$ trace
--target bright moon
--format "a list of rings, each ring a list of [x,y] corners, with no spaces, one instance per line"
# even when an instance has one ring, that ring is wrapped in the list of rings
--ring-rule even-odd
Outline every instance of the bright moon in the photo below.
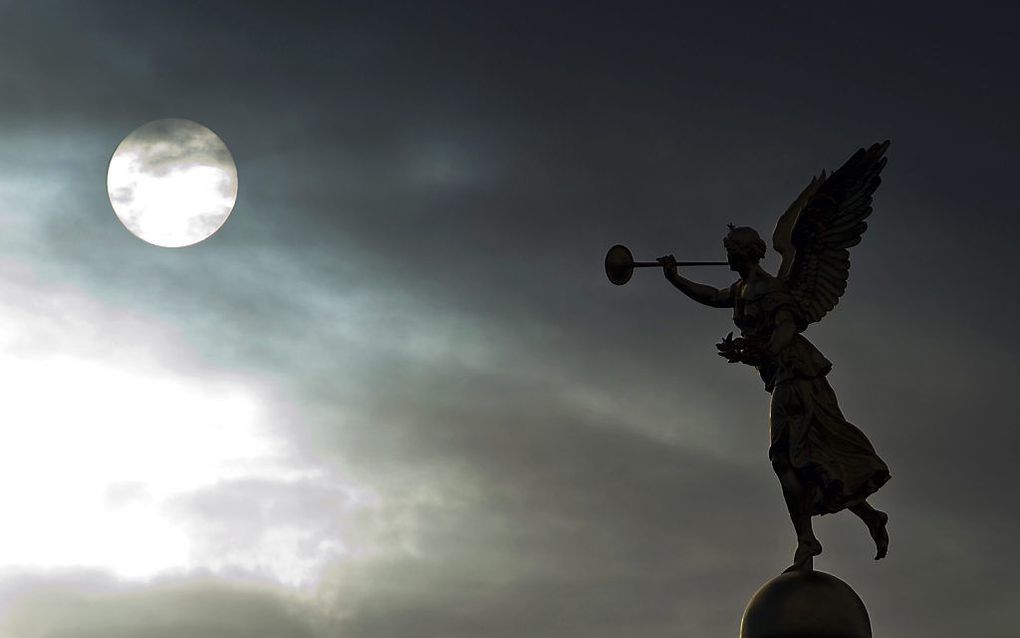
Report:
[[[179,247],[191,245],[208,238],[222,226],[233,209],[237,195],[237,170],[227,146],[213,131],[197,123],[182,119],[162,119],[147,123],[130,133],[118,146],[110,162],[107,181],[110,201],[121,222],[136,236],[152,244],[165,247]]]

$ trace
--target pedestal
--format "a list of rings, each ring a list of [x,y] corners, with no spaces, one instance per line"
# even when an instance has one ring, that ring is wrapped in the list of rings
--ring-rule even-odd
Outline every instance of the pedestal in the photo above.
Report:
[[[762,586],[749,602],[741,621],[740,638],[872,638],[870,621],[863,602],[849,585],[832,575],[822,572],[807,570],[783,573]]]

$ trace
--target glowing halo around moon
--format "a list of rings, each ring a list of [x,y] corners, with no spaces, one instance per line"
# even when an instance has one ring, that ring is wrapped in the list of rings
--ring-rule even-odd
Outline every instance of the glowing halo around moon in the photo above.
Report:
[[[227,146],[213,131],[193,121],[182,119],[160,119],[148,123],[131,132],[118,146],[110,161],[107,179],[109,197],[115,213],[127,229],[142,240],[161,247],[182,247],[197,243],[211,236],[225,223],[236,202],[238,183],[236,166]]]

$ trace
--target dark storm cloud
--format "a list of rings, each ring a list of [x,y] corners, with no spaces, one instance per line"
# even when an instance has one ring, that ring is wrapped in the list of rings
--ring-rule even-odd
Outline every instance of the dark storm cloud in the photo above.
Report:
[[[891,557],[873,566],[865,531],[846,515],[820,520],[826,568],[845,576],[867,599],[879,634],[953,636],[963,627],[1005,637],[1005,610],[1019,593],[1001,551],[1020,530],[1008,507],[1015,489],[1017,347],[1003,338],[1020,317],[1004,277],[1012,250],[1012,160],[1020,135],[1012,115],[1020,101],[1007,61],[1016,54],[1005,15],[956,15],[911,7],[623,8],[533,4],[492,6],[397,4],[371,10],[307,3],[299,11],[260,5],[144,4],[4,8],[5,103],[0,127],[74,139],[77,164],[59,166],[62,184],[82,206],[72,217],[49,202],[38,237],[19,250],[39,257],[38,270],[114,304],[143,309],[178,325],[207,363],[271,378],[301,411],[287,426],[311,457],[329,459],[378,490],[387,507],[355,517],[349,538],[387,550],[375,559],[339,562],[322,586],[338,627],[351,636],[733,635],[744,602],[758,583],[784,564],[791,539],[765,453],[767,400],[751,371],[723,365],[711,344],[732,328],[725,313],[692,307],[653,272],[639,272],[626,288],[609,287],[599,263],[608,245],[627,242],[639,257],[719,258],[726,221],[770,233],[774,220],[814,173],[837,166],[859,145],[894,139],[870,230],[854,253],[850,289],[835,313],[807,333],[836,364],[832,379],[849,419],[863,426],[892,467],[894,479],[876,500],[893,515]],[[187,251],[154,252],[111,225],[102,187],[104,163],[122,135],[144,121],[169,116],[190,117],[216,130],[235,152],[242,184],[237,211],[219,235]],[[221,485],[185,504],[194,518],[244,523],[241,501],[275,505],[268,516],[316,519],[316,495],[267,485]],[[47,169],[51,146],[29,139],[20,161]],[[31,46],[39,30],[60,35],[44,47]],[[722,286],[733,273],[696,272]],[[977,584],[970,594],[955,588],[962,574]],[[25,49],[34,53],[24,65],[10,62]]]

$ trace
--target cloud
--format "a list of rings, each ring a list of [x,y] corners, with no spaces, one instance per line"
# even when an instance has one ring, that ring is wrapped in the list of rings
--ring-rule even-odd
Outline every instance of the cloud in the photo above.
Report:
[[[0,582],[9,596],[0,623],[3,634],[22,638],[121,637],[144,635],[165,638],[281,637],[310,638],[317,636],[310,610],[277,591],[265,587],[217,582],[206,579],[164,580],[143,586],[127,587],[95,573],[67,573],[42,576],[9,574]]]

